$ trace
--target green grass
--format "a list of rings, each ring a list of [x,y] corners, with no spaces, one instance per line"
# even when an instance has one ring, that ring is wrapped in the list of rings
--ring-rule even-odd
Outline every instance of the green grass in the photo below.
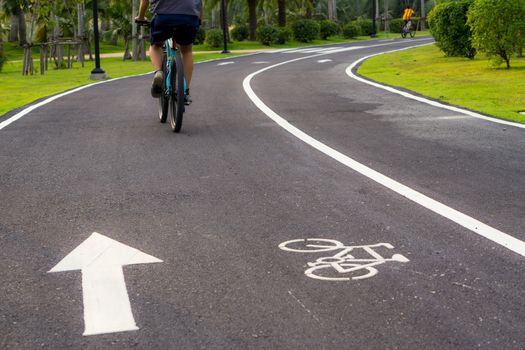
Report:
[[[525,110],[525,100],[522,95],[525,90],[525,58],[514,58],[511,62],[512,69],[508,70],[503,67],[494,67],[483,57],[479,56],[475,60],[453,57],[445,57],[434,44],[409,50],[377,56],[365,61],[359,69],[359,73],[369,78],[389,85],[402,87],[451,104],[461,106],[500,118],[521,122],[525,122],[525,116],[517,112]]]
[[[74,63],[74,68],[70,69],[57,70],[50,68],[43,76],[38,74],[31,76],[21,76],[22,62],[6,62],[0,75],[0,117],[7,112],[43,97],[51,95],[76,87],[92,83],[88,78],[89,74],[94,67],[94,63],[87,61],[83,69],[79,63]],[[101,60],[101,66],[111,78],[144,73],[152,71],[152,67],[150,61],[142,62],[127,61],[123,62],[121,58],[105,58]],[[229,55],[210,53],[203,54],[194,54],[195,61],[199,61],[234,56],[236,54],[227,54]],[[36,62],[35,68],[39,73],[39,66]]]

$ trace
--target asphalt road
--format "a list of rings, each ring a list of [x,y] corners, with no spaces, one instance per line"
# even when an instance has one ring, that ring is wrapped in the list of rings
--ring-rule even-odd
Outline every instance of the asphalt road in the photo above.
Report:
[[[192,92],[194,103],[186,113],[182,132],[176,135],[156,118],[156,101],[149,97],[150,76],[135,77],[96,85],[58,99],[35,110],[0,131],[0,349],[104,349],[194,349],[326,349],[525,349],[525,303],[524,256],[408,199],[308,145],[278,125],[254,104],[245,91],[247,76],[266,67],[294,60],[259,73],[248,82],[254,93],[271,110],[314,139],[428,197],[519,240],[525,240],[525,130],[483,120],[412,101],[351,79],[344,71],[354,61],[366,55],[429,42],[417,37],[413,40],[374,41],[332,46],[339,52],[320,49],[265,53],[196,65]],[[95,231],[163,261],[158,263],[127,265],[123,269],[129,302],[138,330],[83,336],[89,322],[84,316],[89,304],[86,295],[88,270],[48,273],[51,269]],[[278,248],[285,241],[313,238],[338,241],[347,247],[322,252],[300,253]],[[333,244],[320,241],[288,243],[291,249]],[[342,251],[344,260],[327,259]],[[102,281],[109,291],[115,290],[111,281]],[[105,310],[119,318],[111,306]]]

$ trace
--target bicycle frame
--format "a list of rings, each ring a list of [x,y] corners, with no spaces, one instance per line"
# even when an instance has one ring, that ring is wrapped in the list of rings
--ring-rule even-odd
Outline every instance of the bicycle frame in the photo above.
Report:
[[[170,38],[165,41],[164,49],[164,53],[166,56],[166,60],[167,68],[166,66],[167,75],[165,79],[166,84],[165,89],[165,94],[170,96],[172,89],[171,91],[172,85],[171,87],[172,77],[172,67],[177,51],[176,41],[172,38]],[[186,90],[186,81],[184,78],[184,94]]]

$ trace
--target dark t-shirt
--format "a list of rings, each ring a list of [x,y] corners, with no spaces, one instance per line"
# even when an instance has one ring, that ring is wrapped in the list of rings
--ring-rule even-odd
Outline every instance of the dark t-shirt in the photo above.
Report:
[[[153,14],[176,14],[191,15],[199,17],[200,16],[201,0],[150,0],[151,10]]]

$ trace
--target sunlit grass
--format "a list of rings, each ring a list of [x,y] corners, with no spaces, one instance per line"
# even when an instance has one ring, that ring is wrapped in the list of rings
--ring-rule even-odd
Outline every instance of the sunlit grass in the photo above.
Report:
[[[402,87],[451,104],[461,106],[497,117],[521,122],[525,122],[525,116],[517,112],[525,110],[525,58],[514,58],[511,62],[512,69],[508,70],[502,66],[498,68],[492,66],[484,57],[480,56],[473,60],[465,58],[447,57],[434,45],[430,45],[409,50],[377,56],[366,61],[359,69],[359,73],[374,80],[385,83],[389,85]]]

